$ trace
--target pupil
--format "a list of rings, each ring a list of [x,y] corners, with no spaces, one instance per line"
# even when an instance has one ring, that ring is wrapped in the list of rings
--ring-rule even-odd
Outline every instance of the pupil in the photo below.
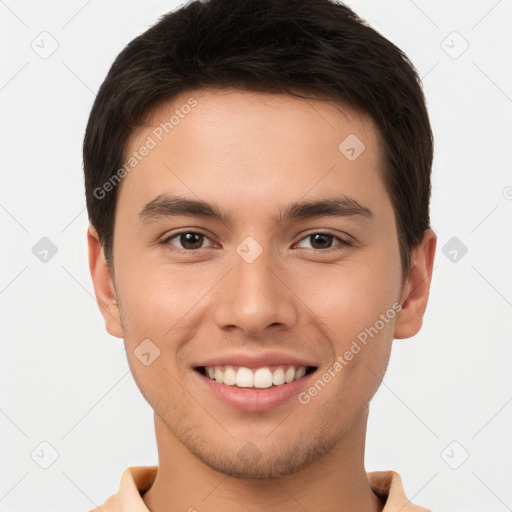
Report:
[[[329,246],[331,241],[332,241],[332,235],[324,234],[314,234],[313,237],[314,241],[312,245],[315,246],[319,240],[320,244],[321,245],[327,241],[327,245]],[[325,246],[321,247],[319,248],[325,248]]]
[[[202,238],[204,235],[197,233],[186,233],[181,235],[181,242],[183,247],[190,249],[196,249],[201,247],[203,239]],[[190,247],[191,244],[194,247]]]

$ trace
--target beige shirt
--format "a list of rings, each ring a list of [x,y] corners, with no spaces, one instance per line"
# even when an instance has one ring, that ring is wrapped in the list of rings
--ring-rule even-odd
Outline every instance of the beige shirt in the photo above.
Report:
[[[158,466],[134,466],[126,469],[122,476],[118,493],[111,496],[104,504],[89,512],[149,512],[140,495],[151,487],[156,477]],[[405,495],[400,475],[393,471],[375,471],[367,473],[370,485],[374,491],[385,503],[383,512],[432,512],[431,510],[412,504]]]

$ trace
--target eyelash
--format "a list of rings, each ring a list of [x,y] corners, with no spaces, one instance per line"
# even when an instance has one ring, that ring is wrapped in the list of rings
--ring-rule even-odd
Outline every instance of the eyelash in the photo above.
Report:
[[[335,248],[339,246],[344,246],[349,247],[353,245],[352,242],[345,240],[338,236],[321,231],[311,233],[300,239],[298,243],[302,242],[304,240],[312,237],[319,234],[325,235],[333,237],[333,239],[337,239],[340,243],[332,247],[325,249],[310,249],[316,252],[324,252],[322,253],[330,252],[334,250],[338,250]],[[171,245],[169,240],[171,240],[185,234],[195,234],[204,236],[207,240],[210,238],[206,235],[198,231],[185,230],[173,234],[167,237],[161,241],[161,244],[166,246]],[[174,250],[180,253],[193,254],[205,248],[193,249],[181,249],[175,247]]]

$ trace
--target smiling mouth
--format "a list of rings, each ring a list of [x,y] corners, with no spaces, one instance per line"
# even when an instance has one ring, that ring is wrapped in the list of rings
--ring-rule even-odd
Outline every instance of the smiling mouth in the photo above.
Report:
[[[314,372],[317,368],[313,366],[285,365],[268,366],[253,368],[231,365],[215,365],[217,366],[200,367],[194,368],[203,376],[224,385],[241,388],[250,389],[266,389],[285,385],[300,379]]]

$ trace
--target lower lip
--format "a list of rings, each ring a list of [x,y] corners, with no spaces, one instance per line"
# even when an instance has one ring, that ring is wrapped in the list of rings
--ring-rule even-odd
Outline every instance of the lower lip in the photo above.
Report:
[[[202,383],[220,400],[237,409],[249,412],[260,412],[273,409],[282,405],[293,397],[297,397],[300,392],[308,383],[310,379],[316,372],[313,372],[293,382],[264,389],[242,388],[221,384],[216,381],[209,378],[194,370],[194,372]]]

